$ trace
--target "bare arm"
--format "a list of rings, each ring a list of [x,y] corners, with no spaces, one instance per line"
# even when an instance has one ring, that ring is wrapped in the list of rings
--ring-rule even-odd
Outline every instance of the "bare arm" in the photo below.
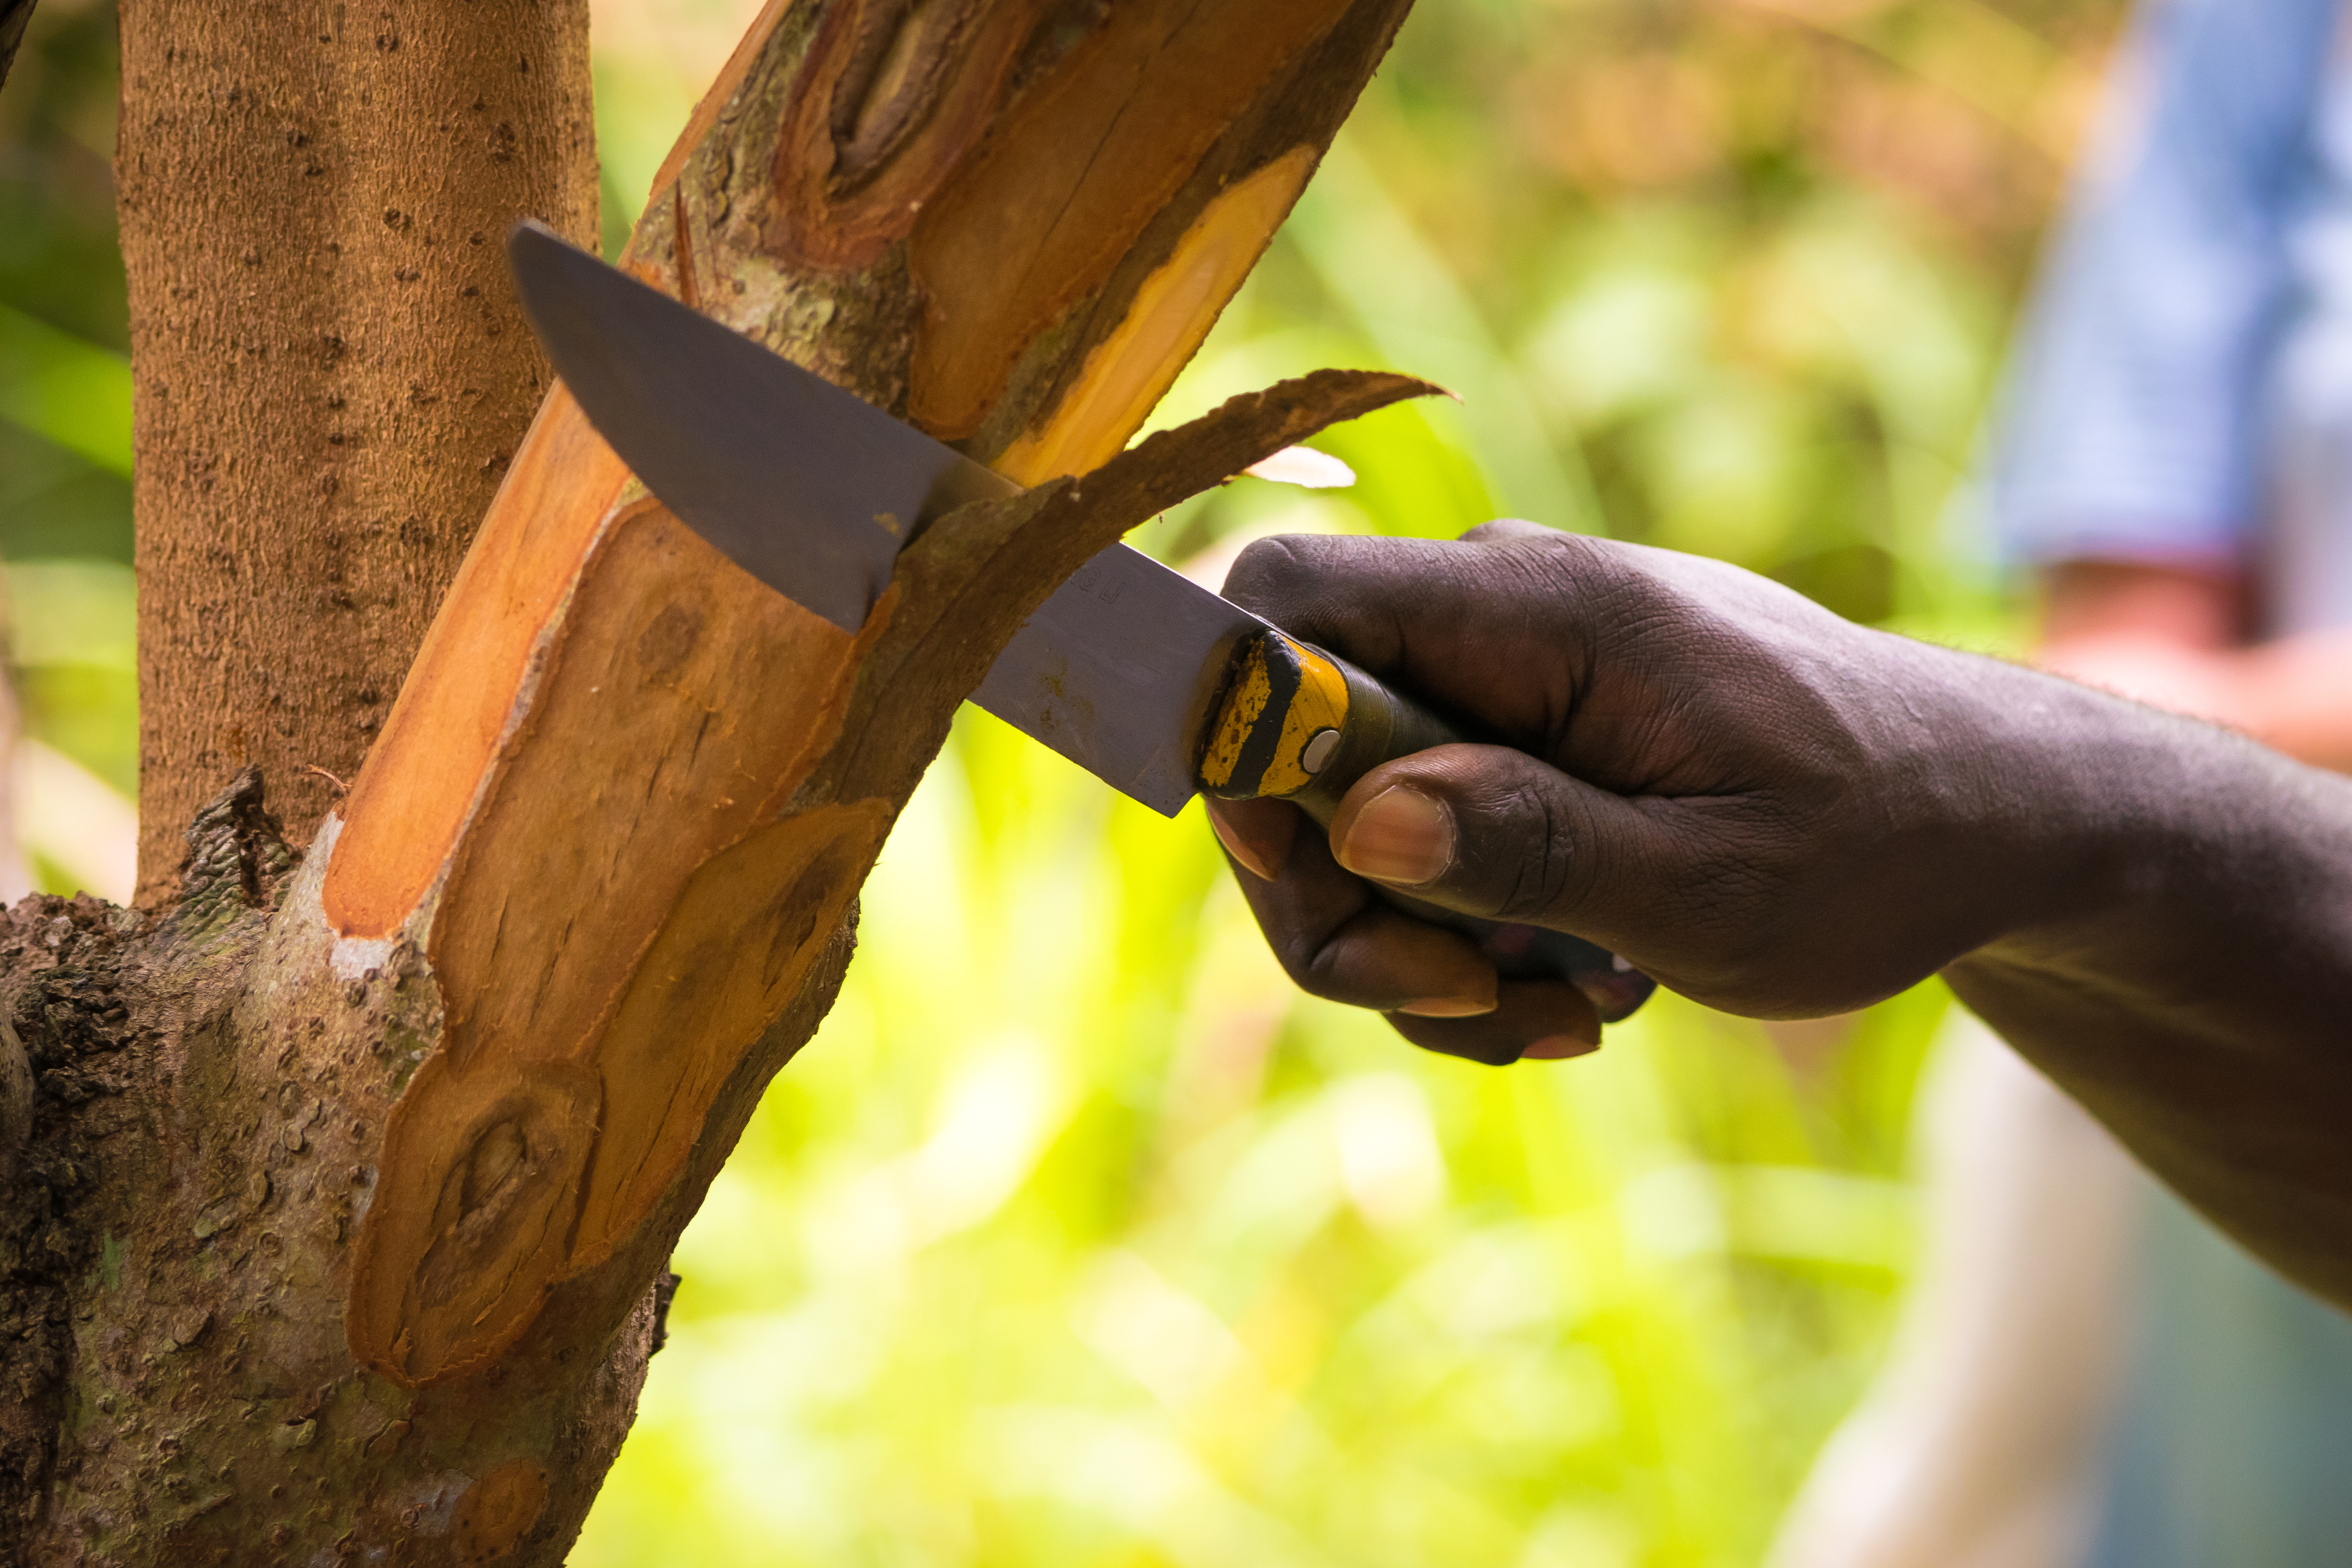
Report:
[[[1467,912],[1569,930],[1610,946],[1667,985],[1713,1005],[1760,1016],[1800,1016],[1867,1005],[1941,969],[1965,998],[2193,1201],[2284,1268],[2340,1300],[2352,1300],[2352,1151],[2341,1131],[2352,1078],[2342,1011],[2352,999],[2352,787],[2227,733],[2046,675],[1855,627],[1747,573],[1697,559],[1504,524],[1458,542],[1282,540],[1245,553],[1228,591],[1287,626],[1485,726],[1500,744],[1445,747],[1386,765],[1357,784],[1326,837],[1279,803],[1219,806],[1219,826],[1276,952],[1307,990],[1382,1010],[1418,1044],[1505,1061],[1531,1044],[1554,1056],[1598,1037],[1591,1007],[1563,985],[1499,982],[1466,942],[1373,900],[1360,874]]]

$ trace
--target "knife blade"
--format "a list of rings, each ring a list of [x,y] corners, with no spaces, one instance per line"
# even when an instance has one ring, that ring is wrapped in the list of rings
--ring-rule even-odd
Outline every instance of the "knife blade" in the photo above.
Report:
[[[600,433],[629,432],[624,459],[664,505],[751,574],[837,626],[855,632],[887,583],[897,552],[935,518],[970,500],[1013,496],[1020,487],[766,349],[526,221],[509,234],[509,254],[527,312],[567,385]],[[779,453],[777,433],[794,432],[793,450]]]
[[[845,629],[856,630],[886,586],[898,552],[956,505],[1019,493],[1017,486],[850,394],[525,221],[509,235],[509,258],[523,307],[556,369],[593,424],[666,508],[756,578]],[[1290,799],[1328,826],[1349,786],[1381,762],[1472,736],[1335,655],[1305,643],[1124,544],[1110,545],[1049,596],[1000,654],[971,700],[1145,805],[1173,817],[1195,794]],[[1400,908],[1472,936],[1507,976],[1571,979],[1611,1022],[1633,1010],[1653,986],[1600,948],[1557,931],[1475,920],[1382,890]]]

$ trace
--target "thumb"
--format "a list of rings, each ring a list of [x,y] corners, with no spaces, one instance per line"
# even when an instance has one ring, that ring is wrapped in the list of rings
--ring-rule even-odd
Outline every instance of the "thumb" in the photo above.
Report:
[[[1349,789],[1330,826],[1331,850],[1341,866],[1357,875],[1442,907],[1488,919],[1566,930],[1605,942],[1611,938],[1616,890],[1638,885],[1657,830],[1631,804],[1513,748],[1452,743],[1391,762],[1369,773]]]

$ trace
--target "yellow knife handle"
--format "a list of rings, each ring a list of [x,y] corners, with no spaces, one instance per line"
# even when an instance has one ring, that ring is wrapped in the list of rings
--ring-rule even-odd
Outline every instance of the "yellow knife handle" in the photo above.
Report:
[[[1352,783],[1382,762],[1466,738],[1425,708],[1397,696],[1347,661],[1276,631],[1255,637],[1243,648],[1223,699],[1202,760],[1201,777],[1208,793],[1226,798],[1277,797],[1291,800],[1328,824]]]
[[[1199,770],[1203,789],[1223,799],[1278,798],[1292,801],[1328,828],[1349,788],[1372,768],[1392,759],[1472,738],[1425,707],[1400,695],[1346,660],[1275,630],[1253,637],[1240,651],[1210,731]],[[1471,936],[1507,978],[1558,978],[1577,984],[1609,1023],[1629,1015],[1654,990],[1654,984],[1594,944],[1549,929],[1491,921],[1441,909],[1383,888],[1382,897],[1404,911]]]

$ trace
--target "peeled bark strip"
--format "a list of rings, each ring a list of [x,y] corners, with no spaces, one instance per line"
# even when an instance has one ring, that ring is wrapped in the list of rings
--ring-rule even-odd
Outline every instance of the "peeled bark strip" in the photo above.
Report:
[[[1084,561],[1130,526],[1336,421],[1430,389],[1405,377],[1327,371],[1121,450],[1278,224],[1402,15],[1402,0],[1141,0],[1106,8],[1078,0],[775,0],[697,113],[632,240],[626,263],[643,276],[1035,487],[944,518],[906,552],[865,626],[845,633],[755,584],[645,495],[558,387],[524,436],[349,796],[301,849],[288,847],[250,770],[196,816],[180,900],[152,914],[36,900],[0,921],[0,1047],[14,1030],[36,1088],[0,1228],[0,1374],[26,1393],[0,1416],[0,1548],[37,1563],[560,1563],[628,1426],[657,1333],[667,1257],[774,1073],[816,1029],[849,959],[856,889],[961,702],[1023,619]],[[194,584],[186,615],[145,604],[184,664],[211,615],[235,634],[276,605],[272,647],[383,634],[372,602],[299,615],[322,546],[316,503],[286,484],[333,383],[294,354],[288,405],[248,353],[226,369],[284,428],[207,444],[180,407],[217,391],[173,379],[197,347],[232,338],[220,290],[241,265],[215,247],[141,295],[143,365],[172,367],[142,394],[142,506],[184,506],[239,544],[203,575],[195,526],[167,523],[156,581]],[[140,200],[160,200],[170,121],[204,96],[152,78],[181,64],[156,0],[126,120],[144,118]],[[172,734],[269,715],[295,757],[365,704],[320,716],[273,700],[190,686]],[[376,378],[358,474],[425,479],[481,426],[409,443]],[[341,300],[341,261],[321,241],[285,316],[247,335],[280,362]],[[242,93],[226,19],[185,10],[194,62]],[[217,737],[148,756],[176,791],[228,753]],[[322,693],[367,661],[341,647],[303,651],[300,679]],[[381,585],[403,545],[354,526],[339,536]],[[412,335],[363,312],[368,365]],[[311,212],[288,216],[288,234],[335,232]]]
[[[549,379],[509,287],[499,240],[517,216],[535,216],[580,243],[596,235],[596,174],[587,67],[587,0],[478,0],[465,6],[326,4],[324,0],[122,0],[123,92],[117,172],[134,363],[142,782],[140,899],[150,903],[171,890],[186,822],[241,766],[259,765],[298,842],[307,837],[362,763]]]

